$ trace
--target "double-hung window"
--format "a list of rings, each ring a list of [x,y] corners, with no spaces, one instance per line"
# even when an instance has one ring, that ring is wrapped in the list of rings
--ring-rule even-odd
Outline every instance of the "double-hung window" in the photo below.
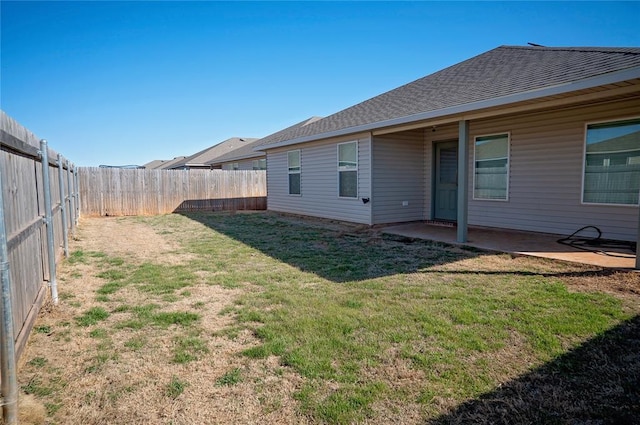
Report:
[[[338,163],[339,197],[357,198],[358,194],[357,185],[358,187],[358,165],[357,156],[358,146],[357,141],[352,142],[342,143],[338,144]]]
[[[266,159],[259,159],[257,160],[253,160],[252,162],[252,166],[253,170],[266,170]]]
[[[586,134],[584,168],[583,203],[637,205],[639,200],[640,182],[640,118],[604,123],[590,124],[586,125]]]
[[[509,133],[503,133],[501,134],[475,137],[474,162],[474,199],[491,200],[508,200],[509,162]]]
[[[294,151],[288,151],[288,186],[290,195],[301,195],[301,159],[300,150],[296,150]]]

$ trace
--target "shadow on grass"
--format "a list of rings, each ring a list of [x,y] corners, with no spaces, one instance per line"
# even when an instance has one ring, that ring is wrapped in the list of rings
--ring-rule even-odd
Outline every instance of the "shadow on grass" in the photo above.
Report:
[[[484,424],[640,424],[640,315],[635,317],[592,339],[575,349],[517,379],[510,381],[499,388],[476,399],[463,404],[450,413],[428,422],[436,425],[477,423]]]
[[[182,215],[199,222],[216,231],[254,248],[273,258],[293,266],[303,271],[310,272],[335,282],[359,281],[386,276],[420,271],[432,266],[444,264],[491,253],[474,249],[456,248],[442,243],[377,233],[364,226],[351,225],[316,219],[304,219],[266,212],[255,213],[221,214],[183,212]]]

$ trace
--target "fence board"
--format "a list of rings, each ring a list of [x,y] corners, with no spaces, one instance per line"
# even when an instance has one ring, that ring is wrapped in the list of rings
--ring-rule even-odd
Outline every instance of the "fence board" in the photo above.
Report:
[[[11,286],[13,322],[16,356],[20,356],[46,294],[47,283],[50,279],[47,249],[47,236],[43,218],[45,213],[42,163],[39,155],[40,140],[32,133],[0,110],[0,161],[1,187],[3,202],[0,206],[3,210],[5,220],[4,225],[7,236],[7,249]],[[49,162],[47,170],[50,176],[53,216],[55,254],[59,259],[62,253],[63,229],[60,191],[58,166],[54,160]],[[70,180],[65,191],[66,196],[78,196],[77,182]],[[77,218],[77,211],[69,209],[69,227]],[[50,158],[56,158],[57,154],[48,148]],[[65,163],[68,172],[73,171],[73,165]]]
[[[256,170],[231,171],[223,170],[158,170],[79,167],[79,183],[81,210],[82,216],[117,216],[166,214],[179,211],[218,210],[266,209],[266,170]]]

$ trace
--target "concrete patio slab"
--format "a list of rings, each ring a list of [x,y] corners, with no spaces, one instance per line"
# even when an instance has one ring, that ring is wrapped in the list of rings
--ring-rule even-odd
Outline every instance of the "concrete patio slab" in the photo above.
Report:
[[[429,224],[421,222],[414,222],[405,224],[382,227],[381,232],[421,239],[427,239],[457,245],[464,245],[493,251],[509,253],[519,255],[526,255],[560,260],[610,268],[627,269],[634,269],[636,256],[630,250],[608,250],[601,252],[589,252],[556,242],[565,235],[558,235],[509,230],[468,227],[468,243],[460,244],[456,241],[456,228]]]

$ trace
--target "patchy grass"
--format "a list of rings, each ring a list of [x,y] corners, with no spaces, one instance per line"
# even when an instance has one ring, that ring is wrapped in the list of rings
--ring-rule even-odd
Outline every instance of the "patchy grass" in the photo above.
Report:
[[[85,327],[97,324],[100,321],[104,320],[109,317],[109,313],[105,309],[101,307],[93,307],[86,311],[80,316],[76,318],[76,322],[81,326]]]
[[[90,274],[93,287],[79,281],[63,306],[69,314],[55,324],[36,325],[30,355],[23,374],[22,389],[48,404],[49,422],[187,423],[200,421],[203,416],[186,416],[196,411],[232,424],[251,420],[267,423],[468,423],[485,416],[493,422],[565,423],[613,418],[621,422],[634,410],[640,369],[639,277],[632,275],[610,273],[593,268],[498,254],[385,235],[357,226],[261,213],[257,214],[197,214],[117,219],[131,231],[137,225],[175,244],[156,256],[106,250],[129,243],[128,233],[120,242],[105,236],[104,245],[74,251],[65,266],[70,281]],[[60,377],[74,376],[73,391]],[[73,358],[60,360],[58,352],[73,352]],[[96,409],[91,412],[76,410],[80,405]],[[36,348],[53,350],[41,355]],[[535,406],[544,406],[544,417]]]
[[[165,392],[167,396],[172,399],[175,399],[179,397],[189,385],[187,382],[183,381],[178,378],[174,376],[168,384]]]
[[[241,372],[240,368],[234,368],[226,373],[216,380],[216,385],[221,386],[228,386],[235,385],[241,382],[242,380]]]

